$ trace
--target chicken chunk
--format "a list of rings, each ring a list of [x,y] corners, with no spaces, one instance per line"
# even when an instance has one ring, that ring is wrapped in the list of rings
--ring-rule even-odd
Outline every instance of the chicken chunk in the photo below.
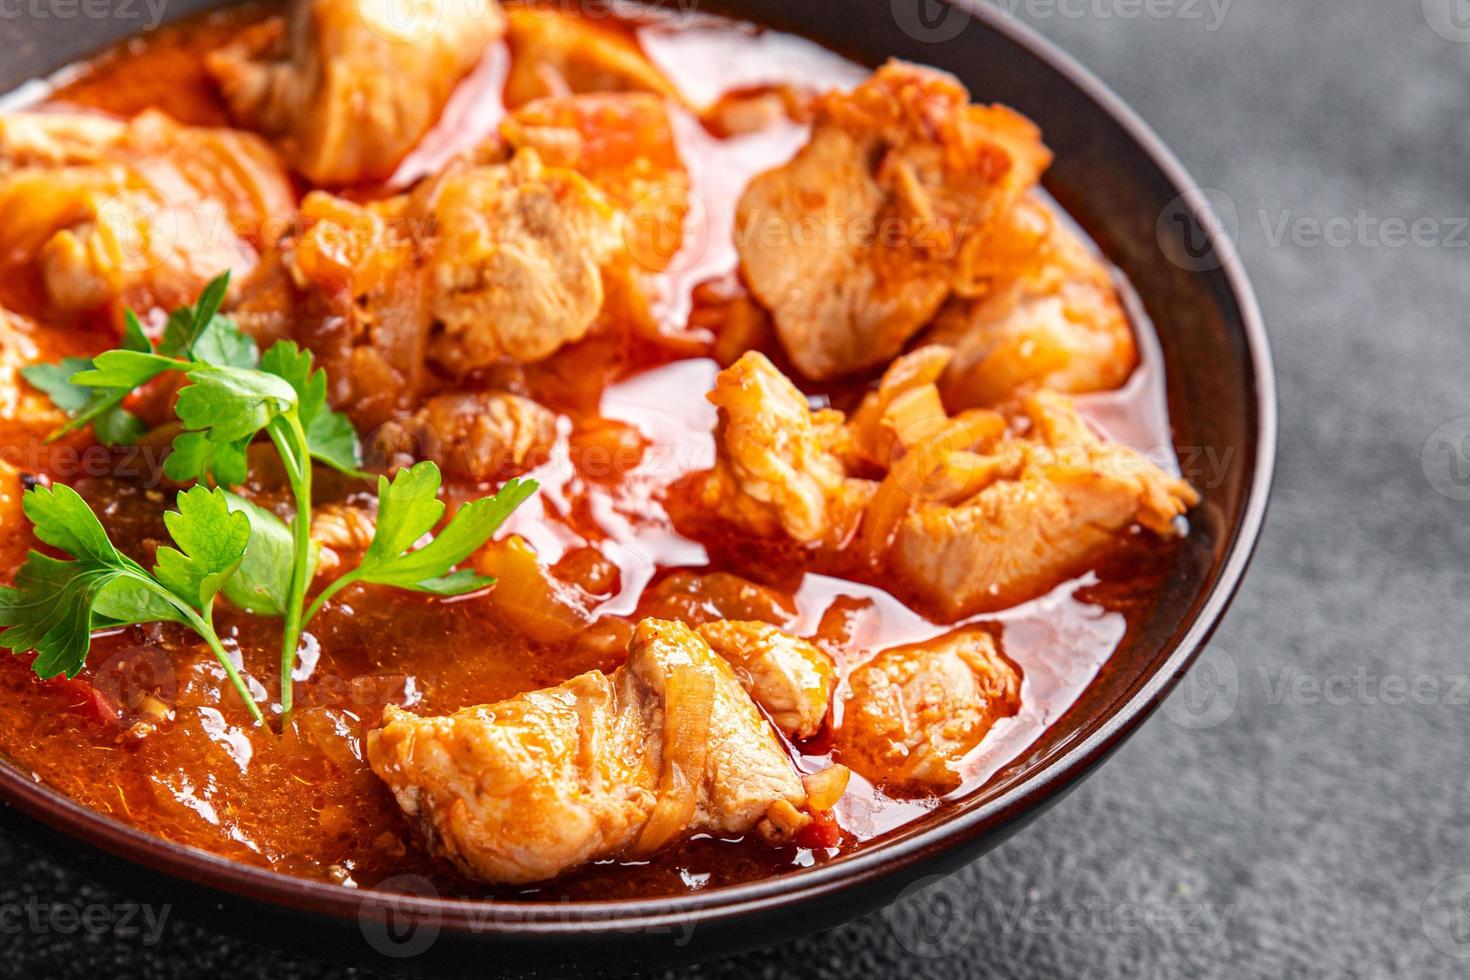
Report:
[[[996,404],[1021,393],[1043,387],[1066,393],[1083,393],[1113,389],[1124,383],[1136,364],[1137,355],[1129,322],[1106,266],[1071,230],[1065,227],[1035,201],[1027,201],[1013,210],[1042,229],[1033,257],[1012,274],[1000,270],[981,283],[977,297],[950,299],[925,339],[953,347],[955,353],[942,383],[947,403],[961,407]]]
[[[660,619],[676,619],[694,627],[723,619],[756,620],[780,627],[788,624],[796,618],[796,607],[791,595],[726,572],[713,572],[701,575],[687,570],[673,572],[643,592],[639,607],[640,615]]]
[[[372,769],[387,783],[407,816],[423,831],[432,849],[478,880],[499,884],[543,881],[591,860],[652,853],[693,833],[740,834],[766,827],[806,804],[804,787],[775,735],[725,663],[696,634],[680,624],[646,619],[636,627],[626,664],[609,674],[588,672],[561,685],[442,717],[424,718],[389,706],[382,727],[369,735],[367,750]]]
[[[887,649],[851,673],[841,724],[836,734],[836,758],[895,796],[941,795],[957,788],[963,779],[963,760],[978,746],[997,721],[1019,712],[1021,679],[1017,669],[998,652],[991,636],[980,629],[964,629],[925,643]]]
[[[311,542],[318,547],[315,574],[318,578],[339,576],[344,571],[348,556],[359,556],[369,548],[376,531],[376,517],[374,512],[361,506],[345,503],[332,503],[314,507],[310,529]]]
[[[619,249],[621,219],[599,191],[573,170],[543,166],[535,151],[526,148],[507,163],[455,167],[409,194],[362,204],[324,192],[312,192],[302,203],[300,229],[253,281],[232,313],[261,342],[292,336],[317,353],[332,382],[331,403],[348,411],[360,428],[372,428],[417,410],[430,360],[455,377],[470,374],[504,357],[533,362],[586,335],[605,305],[602,268]],[[456,412],[445,402],[443,421]]]
[[[758,536],[784,536],[827,556],[862,560],[895,574],[892,586],[920,600],[936,614],[952,620],[1033,598],[1082,568],[1135,522],[1165,538],[1178,533],[1174,520],[1200,499],[1192,488],[1128,447],[1104,441],[1087,426],[1068,397],[1044,389],[1027,397],[1013,415],[976,408],[949,415],[937,387],[954,353],[936,344],[898,358],[849,421],[832,409],[812,414],[800,392],[761,355],[753,351],[718,376],[710,398],[720,407],[716,466],[695,478],[693,500],[701,510]],[[886,472],[879,483],[852,474]]]
[[[586,335],[601,311],[605,295],[601,270],[618,253],[621,243],[621,217],[598,189],[572,170],[544,166],[534,150],[522,149],[505,165],[475,168],[443,177],[429,192],[426,209],[437,229],[430,257],[431,312],[440,329],[429,348],[433,359],[452,374],[463,375],[505,356],[522,361],[537,361]]]
[[[829,409],[813,413],[804,395],[762,353],[750,352],[719,374],[709,400],[719,408],[716,467],[705,478],[697,494],[707,508],[739,523],[753,533],[766,536],[783,533],[801,544],[838,546],[850,536],[874,487],[870,481],[849,478],[839,454],[845,446],[846,434],[841,413]]]
[[[469,2],[406,0],[294,0],[284,19],[279,16],[243,33],[237,41],[209,55],[207,65],[237,121],[278,140],[292,167],[315,184],[341,185],[386,178],[437,120],[456,84],[478,63],[488,45],[503,34],[506,20],[496,0]]]
[[[1006,108],[970,105],[967,91],[951,75],[892,61],[851,93],[832,93],[820,101],[810,142],[789,163],[755,178],[745,190],[737,209],[737,241],[743,275],[757,299],[772,313],[781,342],[796,367],[811,379],[829,378],[883,362],[935,316],[955,285],[969,279],[964,260],[990,224],[1002,219],[1050,161],[1035,126]]]
[[[950,619],[1003,607],[1039,594],[1080,569],[1121,532],[1136,522],[1165,538],[1176,534],[1175,519],[1198,501],[1198,495],[1185,481],[1170,475],[1132,449],[1103,441],[1089,429],[1067,397],[1043,390],[1024,400],[1024,416],[1032,430],[1025,436],[1008,433],[961,450],[933,452],[925,462],[933,466],[925,492],[909,493],[911,503],[896,525],[889,558],[895,573],[922,599]]]
[[[102,117],[29,112],[0,118],[0,251],[5,267],[35,276],[49,304],[59,315],[105,312],[120,320],[121,309],[167,309],[192,301],[203,284],[226,268],[241,277],[255,268],[261,243],[288,225],[294,212],[294,194],[270,148],[250,134],[180,125],[159,112],[149,111],[126,123]]]
[[[524,473],[546,461],[557,434],[557,414],[531,399],[507,392],[487,391],[479,392],[453,392],[432,397],[412,416],[390,422],[380,430],[376,448],[390,459],[401,453],[416,459],[431,459],[452,475],[477,481],[502,480]]]
[[[764,708],[776,727],[789,737],[798,741],[810,738],[818,732],[826,719],[836,678],[836,667],[831,657],[813,644],[762,622],[720,620],[699,626],[697,632],[717,654],[733,667],[738,678],[756,703]]]
[[[364,432],[415,409],[425,382],[429,324],[429,286],[423,268],[432,241],[427,221],[414,213],[406,196],[360,204],[317,190],[302,200],[296,233],[267,257],[230,312],[263,346],[280,339],[294,339],[313,351],[328,374],[330,403],[348,413]]]
[[[690,179],[678,149],[665,100],[644,92],[537,99],[513,113],[501,126],[501,135],[513,148],[532,147],[546,164],[575,170],[597,186],[626,217],[625,241],[631,257],[642,270],[657,271],[666,267],[683,245],[683,224],[689,208]]]
[[[517,107],[542,97],[589,93],[637,91],[672,97],[677,95],[671,83],[654,67],[630,39],[583,17],[532,7],[516,7],[508,12],[512,63],[503,93],[506,106]]]
[[[57,361],[66,356],[75,356],[85,352],[70,349],[29,319],[0,307],[0,448],[0,458],[12,463],[24,462],[22,449],[38,448],[50,433],[66,423],[67,417],[44,393],[24,380],[22,372],[28,366]]]

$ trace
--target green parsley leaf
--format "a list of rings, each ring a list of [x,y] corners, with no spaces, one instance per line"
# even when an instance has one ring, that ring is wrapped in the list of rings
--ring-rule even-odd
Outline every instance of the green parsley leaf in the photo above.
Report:
[[[189,353],[194,361],[220,366],[246,368],[253,368],[258,365],[260,358],[259,350],[253,338],[241,331],[233,319],[223,316],[216,316],[207,326],[195,342]]]
[[[197,486],[177,496],[177,510],[165,514],[164,519],[170,535],[181,550],[169,547],[158,548],[153,575],[158,582],[194,607],[204,608],[211,602],[241,563],[251,536],[251,523],[244,514],[232,512],[223,491]]]
[[[280,341],[267,350],[260,363],[261,370],[274,374],[291,384],[298,397],[298,414],[307,438],[309,450],[313,458],[348,475],[360,476],[361,448],[355,428],[344,414],[329,410],[327,399],[327,378],[324,370],[313,368],[313,355],[290,341]]]
[[[391,482],[385,477],[379,479],[379,513],[374,539],[356,570],[350,574],[357,580],[442,595],[459,595],[489,585],[494,580],[463,571],[451,574],[450,570],[484,544],[514,510],[538,488],[535,480],[509,480],[496,495],[464,504],[437,536],[417,550],[408,550],[437,524],[446,507],[437,497],[442,482],[436,464],[425,461],[396,474]]]
[[[92,421],[95,436],[98,442],[107,446],[127,446],[136,443],[148,430],[147,425],[134,414],[118,407],[114,407],[95,416]]]
[[[76,560],[66,562],[33,551],[17,574],[14,588],[0,589],[0,626],[8,627],[0,636],[0,645],[16,652],[36,650],[35,669],[39,676],[75,675],[85,661],[92,631],[102,625],[181,618],[177,610],[158,598],[142,599],[138,590],[160,589],[140,566],[117,551],[86,501],[68,486],[32,488],[22,503],[40,541],[69,553]]]
[[[207,330],[212,327],[228,290],[230,274],[226,272],[211,281],[205,286],[193,307],[176,309],[169,317],[160,346],[160,353],[174,357],[192,357],[196,343]]]
[[[58,484],[51,487],[37,486],[26,493],[23,500],[23,510],[34,526],[34,532],[40,540],[77,558],[118,565],[128,561],[116,550],[98,519],[84,499],[69,486]]]
[[[84,664],[90,645],[93,626],[93,605],[99,594],[117,581],[132,575],[131,571],[120,566],[92,560],[62,561],[32,551],[17,574],[14,587],[0,589],[0,626],[8,627],[0,635],[0,645],[17,653],[34,650],[37,655],[32,667],[40,677],[51,677],[63,673],[73,677]]]
[[[224,583],[224,594],[235,606],[257,615],[279,617],[284,616],[289,599],[294,546],[291,530],[276,514],[227,491],[225,495],[232,512],[244,515],[249,521],[251,532],[244,558],[235,574]],[[309,558],[309,570],[314,570],[319,549],[314,542]]]
[[[121,389],[124,395],[167,371],[179,369],[182,365],[175,359],[148,352],[118,349],[105,352],[93,359],[91,367],[72,376],[70,383],[94,388]]]
[[[74,418],[65,427],[53,435],[53,439],[91,422],[99,442],[105,445],[126,445],[135,442],[146,431],[146,427],[136,416],[119,407],[126,393],[99,390],[71,382],[74,375],[92,369],[92,360],[83,358],[66,358],[57,363],[29,365],[21,370],[22,378],[47,395],[53,404]]]
[[[147,353],[153,352],[154,348],[143,329],[141,324],[133,310],[124,310],[124,335],[122,349]]]
[[[22,368],[21,373],[27,382],[47,395],[56,407],[68,413],[75,413],[84,410],[94,397],[93,390],[86,386],[72,383],[71,376],[92,368],[92,361],[86,358],[68,357],[56,363],[35,364]]]
[[[256,370],[200,364],[188,371],[193,383],[181,390],[176,401],[176,411],[185,428],[194,431],[207,431],[212,442],[231,443],[252,438],[275,418],[288,412],[296,406],[297,396],[292,387],[280,378]]]
[[[164,473],[169,479],[182,483],[193,481],[212,483],[219,486],[236,486],[245,481],[248,475],[248,439],[230,443],[218,443],[211,441],[207,433],[185,431],[174,438],[171,450],[164,462]]]

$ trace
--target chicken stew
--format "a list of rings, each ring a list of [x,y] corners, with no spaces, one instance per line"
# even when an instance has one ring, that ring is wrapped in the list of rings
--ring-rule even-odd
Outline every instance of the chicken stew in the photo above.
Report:
[[[429,876],[443,893],[564,898],[675,895],[827,863],[988,783],[1078,698],[1159,593],[1197,497],[1173,458],[1157,346],[1125,283],[1038,185],[1051,157],[1033,123],[936,70],[894,61],[870,71],[801,39],[746,24],[617,8],[294,0],[218,11],[137,38],[56,78],[43,96],[0,112],[0,577],[0,754],[91,808],[167,839],[290,874],[369,888],[404,872]]]

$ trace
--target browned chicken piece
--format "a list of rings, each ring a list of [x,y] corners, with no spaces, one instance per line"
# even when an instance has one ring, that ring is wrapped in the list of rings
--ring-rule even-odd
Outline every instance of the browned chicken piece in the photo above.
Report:
[[[1021,678],[1016,668],[997,651],[993,637],[979,629],[964,629],[927,642],[885,650],[851,673],[834,756],[893,796],[941,795],[957,788],[963,780],[963,759],[979,745],[997,721],[1015,715],[1020,709]]]
[[[676,98],[672,84],[655,68],[628,37],[578,16],[532,7],[514,7],[508,13],[512,63],[503,94],[506,105],[513,108],[543,97],[590,93],[640,91]]]
[[[349,557],[354,560],[370,546],[376,530],[376,518],[373,511],[349,503],[331,503],[313,508],[310,536],[311,540],[318,548],[315,575],[319,578],[335,578],[344,572]]]
[[[161,113],[150,110],[125,123],[101,117],[55,113],[23,113],[0,118],[0,254],[8,268],[35,276],[57,314],[107,313],[118,318],[125,307],[145,311],[191,303],[204,283],[226,268],[241,278],[255,267],[261,242],[288,226],[296,206],[289,182],[269,147],[251,134],[180,125]]]
[[[349,413],[361,429],[375,428],[416,410],[425,385],[429,360],[456,377],[470,374],[503,358],[533,362],[586,335],[605,308],[604,268],[620,254],[622,218],[598,189],[572,169],[544,166],[535,151],[527,147],[505,163],[455,166],[407,194],[361,204],[318,190],[302,200],[299,232],[265,263],[230,312],[262,343],[291,336],[313,350],[329,373],[331,402]],[[436,425],[463,413],[445,401]],[[459,422],[445,427],[467,434]],[[517,422],[534,421],[523,411]]]
[[[697,633],[730,665],[753,700],[765,710],[777,728],[790,738],[798,741],[810,738],[820,730],[826,719],[836,681],[836,667],[831,657],[812,643],[762,622],[722,620],[698,626]]]
[[[374,771],[387,783],[407,816],[424,834],[431,849],[477,880],[493,883],[525,883],[545,880],[592,860],[649,854],[696,832],[727,835],[785,830],[807,800],[802,784],[775,735],[725,663],[697,635],[681,624],[646,619],[636,627],[626,664],[609,674],[589,672],[556,686],[442,717],[422,718],[389,706],[382,727],[368,736],[367,753]]]
[[[679,569],[644,591],[639,607],[639,615],[660,619],[676,619],[694,627],[722,619],[755,620],[782,627],[796,618],[796,607],[790,595],[726,572],[702,574]]]
[[[697,495],[707,508],[763,537],[783,533],[801,544],[837,547],[850,536],[874,488],[871,481],[849,478],[840,454],[846,449],[847,436],[842,413],[831,410],[812,412],[804,395],[762,353],[751,351],[719,374],[709,400],[720,409],[715,436],[718,452],[716,467],[705,476]]]
[[[535,150],[522,149],[505,165],[474,168],[442,177],[427,193],[425,209],[437,230],[429,260],[432,316],[441,330],[431,341],[430,356],[450,373],[461,376],[504,357],[533,362],[586,335],[601,311],[605,295],[601,270],[621,249],[621,218],[601,192],[577,172],[543,165]]]
[[[59,338],[26,318],[0,307],[0,568],[6,581],[23,562],[28,549],[35,545],[30,522],[23,513],[22,499],[28,485],[23,475],[45,463],[44,439],[67,419],[42,392],[25,382],[20,371],[26,366],[85,353],[63,345]]]
[[[907,471],[913,486],[905,486],[904,466],[896,467],[877,496],[885,501],[890,486],[907,499],[898,516],[880,514],[877,504],[869,519],[878,525],[894,521],[889,556],[894,571],[909,588],[949,619],[1003,607],[1036,596],[1082,568],[1120,532],[1137,523],[1165,538],[1177,534],[1175,519],[1200,499],[1192,488],[1130,448],[1101,440],[1086,424],[1067,397],[1043,390],[1025,399],[1023,409],[1032,430],[1024,436],[1009,432],[960,447],[920,447],[915,452],[929,472]],[[864,527],[865,538],[888,539],[887,532]]]
[[[1041,386],[1070,394],[1114,389],[1124,383],[1138,361],[1133,335],[1107,267],[1074,232],[1048,213],[1038,201],[1024,201],[1012,210],[1016,216],[1027,215],[1042,230],[1032,259],[1011,275],[1000,269],[983,281],[975,298],[952,298],[938,316],[926,340],[954,347],[955,354],[942,384],[948,403],[958,407],[992,405]],[[988,253],[995,260],[1004,249],[995,248]]]
[[[84,351],[68,349],[57,338],[27,318],[0,307],[0,448],[0,459],[19,464],[25,461],[21,451],[28,448],[39,450],[46,437],[67,421],[67,416],[42,392],[23,379],[22,370],[27,366],[56,361],[63,357],[81,355]]]
[[[124,121],[105,115],[75,112],[19,112],[0,117],[0,174],[22,167],[59,167],[105,163],[108,152],[123,143],[128,127]]]
[[[376,449],[390,458],[400,454],[416,459],[430,459],[455,476],[477,481],[503,480],[523,473],[545,462],[557,435],[557,414],[528,397],[498,391],[454,392],[431,397],[414,415],[389,422],[379,431]]]
[[[501,125],[501,135],[512,147],[532,147],[547,165],[574,169],[603,191],[614,205],[626,215],[625,245],[639,268],[653,272],[665,268],[683,245],[683,223],[689,208],[690,179],[678,149],[664,98],[641,92],[538,99],[517,110]]]
[[[307,195],[301,204],[297,233],[266,259],[230,312],[263,346],[279,339],[294,339],[313,350],[328,376],[330,403],[348,413],[359,428],[366,432],[416,407],[426,375],[430,296],[423,268],[432,233],[427,220],[413,214],[407,196],[360,204],[318,190]]]
[[[727,138],[766,130],[779,123],[788,122],[810,123],[813,117],[817,95],[811,90],[784,83],[778,83],[737,89],[725,93],[702,111],[701,118],[707,128],[720,137]]]
[[[832,553],[852,542],[854,555],[895,571],[895,584],[950,620],[1034,598],[1080,569],[1135,522],[1163,537],[1176,535],[1175,519],[1199,500],[1195,491],[1130,448],[1103,440],[1087,426],[1068,397],[1044,389],[1027,397],[1016,415],[972,408],[951,417],[945,409],[937,384],[952,359],[952,350],[933,344],[896,359],[848,423],[836,410],[811,412],[801,392],[760,354],[752,351],[718,375],[710,400],[720,407],[716,467],[695,479],[693,500],[701,509],[756,535],[785,537]],[[887,473],[879,483],[850,474],[870,471]]]
[[[850,93],[834,92],[820,100],[811,139],[792,161],[751,181],[737,207],[737,241],[744,277],[757,299],[771,311],[783,346],[797,368],[811,379],[829,378],[883,362],[934,317],[955,286],[971,279],[965,260],[991,223],[1001,219],[1038,177],[1050,159],[1033,124],[1005,108],[970,105],[968,92],[951,75],[900,62],[890,62]]]
[[[295,170],[316,184],[342,185],[387,178],[436,121],[455,86],[479,61],[488,45],[503,34],[506,20],[496,0],[472,2],[405,0],[294,0],[288,12],[245,32],[233,43],[209,55],[206,62],[236,120],[277,140]]]

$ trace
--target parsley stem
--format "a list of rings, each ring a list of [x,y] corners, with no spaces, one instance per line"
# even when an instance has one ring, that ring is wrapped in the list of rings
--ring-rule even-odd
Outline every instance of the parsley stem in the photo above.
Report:
[[[349,585],[357,581],[355,570],[336,579],[319,594],[308,609],[303,620],[303,626],[308,625],[314,617],[332,597]]]
[[[309,445],[295,409],[269,423],[268,432],[284,464],[293,493],[296,509],[292,524],[294,546],[292,572],[285,611],[281,659],[281,706],[283,727],[289,723],[293,704],[293,677],[298,651],[309,565],[310,533],[312,510],[312,472]]]
[[[189,622],[189,624],[205,641],[215,655],[257,724],[264,725],[264,719],[249,690],[234,664],[233,660],[224,649],[212,623],[212,603],[206,608],[204,618],[200,616],[187,606],[173,602]]]

